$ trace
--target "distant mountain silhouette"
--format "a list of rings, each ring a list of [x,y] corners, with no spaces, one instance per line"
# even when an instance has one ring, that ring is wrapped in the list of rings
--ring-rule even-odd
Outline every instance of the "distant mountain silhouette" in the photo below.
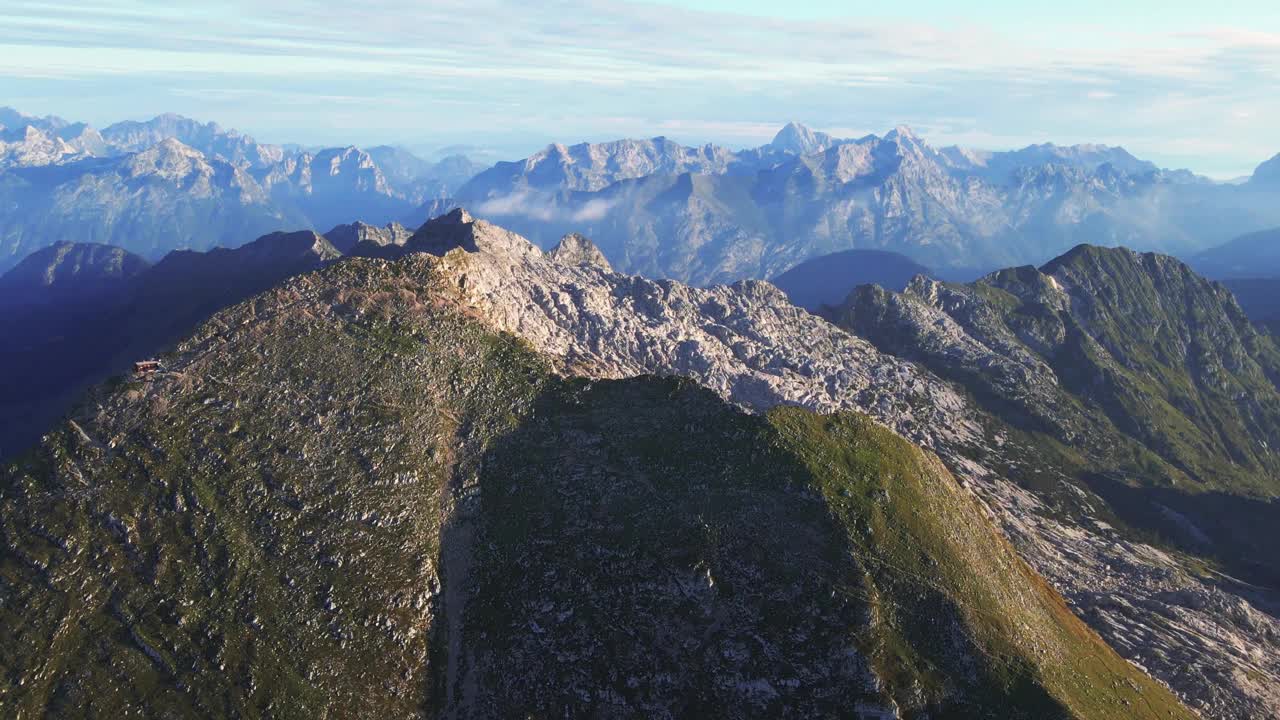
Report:
[[[898,253],[879,250],[847,250],[810,259],[771,279],[772,283],[785,292],[794,304],[814,311],[824,305],[836,306],[844,302],[852,291],[860,285],[875,284],[890,290],[900,291],[917,275],[934,276],[931,270]]]
[[[1269,278],[1230,278],[1222,280],[1223,284],[1235,295],[1241,307],[1254,323],[1268,329],[1274,334],[1280,334],[1280,276]]]
[[[1192,256],[1188,260],[1189,264],[1204,275],[1215,279],[1280,277],[1280,227],[1244,235],[1218,246]]]

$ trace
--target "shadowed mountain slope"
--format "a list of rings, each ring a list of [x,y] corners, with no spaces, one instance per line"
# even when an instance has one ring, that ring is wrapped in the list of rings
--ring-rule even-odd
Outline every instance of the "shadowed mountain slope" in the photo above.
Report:
[[[107,284],[81,274],[43,290],[0,294],[0,328],[11,341],[0,345],[0,457],[9,457],[34,442],[49,425],[67,410],[84,387],[155,353],[186,334],[215,311],[267,289],[287,277],[313,269],[341,255],[324,238],[306,230],[298,233],[273,233],[235,249],[220,248],[209,252],[177,251],[126,278],[119,270],[103,270],[112,281]],[[65,257],[89,256],[107,259],[106,266],[136,267],[141,261],[116,248],[98,249],[104,246],[66,245]],[[30,274],[25,263],[0,278],[0,286],[29,285]],[[62,277],[66,268],[56,265],[53,277]],[[29,301],[44,298],[34,307]],[[52,287],[63,287],[51,295]]]
[[[61,242],[42,249],[30,255],[9,271],[0,276],[0,302],[17,306],[41,305],[102,295],[119,289],[151,265],[146,260],[123,249],[102,244]]]

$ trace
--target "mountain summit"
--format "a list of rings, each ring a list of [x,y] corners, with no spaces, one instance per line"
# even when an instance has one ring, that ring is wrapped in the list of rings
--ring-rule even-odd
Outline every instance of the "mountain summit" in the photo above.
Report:
[[[838,141],[832,136],[822,132],[813,130],[804,125],[794,122],[790,122],[778,132],[768,146],[776,150],[803,155],[819,152],[828,148]]]
[[[405,249],[409,252],[421,252],[441,256],[457,247],[469,253],[483,252],[501,256],[512,257],[541,254],[537,247],[522,237],[485,221],[473,218],[465,209],[458,207],[446,214],[428,221],[406,242]]]

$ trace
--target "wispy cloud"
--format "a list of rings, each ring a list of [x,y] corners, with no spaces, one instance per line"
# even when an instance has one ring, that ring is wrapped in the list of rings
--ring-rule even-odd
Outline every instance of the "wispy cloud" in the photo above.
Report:
[[[613,136],[669,134],[689,142],[747,143],[765,139],[784,121],[797,118],[825,128],[880,129],[902,122],[935,130],[939,143],[975,137],[1116,143],[1128,137],[1159,160],[1239,165],[1275,136],[1258,118],[1280,116],[1280,34],[1265,28],[1192,27],[1143,33],[1096,27],[1065,28],[1022,35],[977,22],[947,27],[901,18],[812,20],[708,13],[649,3],[602,0],[525,3],[512,0],[370,0],[335,12],[333,3],[307,0],[200,3],[110,0],[97,2],[0,2],[0,91],[10,98],[61,96],[55,107],[25,107],[98,121],[174,109],[269,134],[304,133],[299,142],[330,140],[336,132],[362,128],[382,140],[457,142],[478,139],[536,144]],[[1234,138],[1225,158],[1185,154],[1187,129]]]

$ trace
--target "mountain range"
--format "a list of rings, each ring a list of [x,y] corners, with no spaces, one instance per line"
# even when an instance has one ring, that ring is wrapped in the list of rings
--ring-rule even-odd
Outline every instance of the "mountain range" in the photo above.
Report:
[[[618,707],[649,715],[718,707],[734,715],[824,713],[839,696],[868,716],[987,716],[996,705],[1033,717],[1186,717],[1181,701],[1206,718],[1262,718],[1280,710],[1280,567],[1274,563],[1280,352],[1270,335],[1256,331],[1230,293],[1169,256],[1083,245],[1040,267],[1011,267],[964,285],[917,276],[897,291],[865,285],[818,316],[796,307],[772,284],[752,280],[706,288],[620,273],[584,235],[567,235],[548,253],[518,234],[455,209],[410,232],[394,226],[269,235],[239,250],[176,254],[149,268],[94,247],[55,249],[4,277],[54,290],[68,277],[114,286],[125,312],[83,320],[117,342],[113,370],[168,347],[157,375],[110,380],[4,472],[4,613],[21,630],[2,677],[29,677],[56,633],[58,666],[1,700],[34,709],[94,701],[105,710],[139,702],[177,714],[243,712],[252,707],[336,708],[356,696],[387,710],[424,706],[430,714],[503,714],[512,708]]]
[[[82,123],[69,123],[56,117],[34,118],[6,109],[0,112],[0,240],[0,271],[37,249],[58,242],[95,242],[115,245],[155,261],[171,249],[202,249],[235,245],[268,232],[295,227],[326,228],[355,219],[378,224],[438,214],[451,192],[479,169],[464,157],[450,157],[432,164],[396,147],[380,146],[367,151],[352,147],[306,150],[259,143],[247,135],[174,115],[163,115],[146,122],[121,122],[99,131]]]
[[[1238,185],[1159,168],[1114,146],[1040,144],[1007,153],[931,145],[907,128],[848,140],[791,123],[760,148],[689,147],[666,138],[550,146],[526,159],[482,168],[461,156],[430,162],[394,146],[310,149],[262,144],[238,132],[172,115],[103,128],[0,110],[0,135],[0,491],[0,617],[18,632],[0,655],[0,714],[34,715],[143,706],[165,715],[324,714],[361,702],[384,713],[449,717],[590,708],[595,715],[812,715],[986,717],[998,706],[1019,717],[1266,717],[1280,714],[1280,458],[1280,263],[1280,155]],[[133,362],[154,357],[159,367],[130,375]]]
[[[1255,181],[1239,186],[1217,184],[1186,171],[1164,171],[1117,148],[1099,145],[1059,146],[1044,144],[1008,152],[987,152],[955,147],[935,148],[903,126],[881,135],[843,141],[792,123],[766,146],[736,152],[714,146],[686,147],[665,138],[570,146],[554,145],[522,161],[499,163],[458,188],[456,199],[547,246],[572,229],[594,238],[612,263],[625,271],[701,284],[776,276],[806,259],[848,249],[892,250],[943,273],[978,275],[977,270],[1048,259],[1082,242],[1128,246],[1186,255],[1280,222],[1275,186],[1265,181],[1266,167]]]
[[[103,130],[53,117],[35,118],[5,108],[0,122],[0,272],[36,249],[57,242],[96,242],[117,245],[155,261],[172,249],[229,246],[271,231],[304,228],[320,231],[355,219],[378,226],[395,220],[412,226],[462,203],[549,248],[567,233],[582,231],[620,270],[701,285],[777,276],[808,259],[850,249],[894,251],[946,277],[973,278],[999,267],[1047,260],[1082,242],[1154,250],[1188,257],[1240,235],[1280,225],[1273,158],[1245,184],[1218,184],[1184,170],[1162,170],[1120,148],[1094,144],[1063,146],[1045,143],[1003,153],[953,146],[936,148],[905,127],[854,139],[838,138],[791,122],[764,146],[736,150],[714,145],[686,146],[667,138],[550,146],[524,159],[485,168],[459,155],[431,163],[395,146],[312,149],[262,144],[236,131],[172,115],[111,125]]]

